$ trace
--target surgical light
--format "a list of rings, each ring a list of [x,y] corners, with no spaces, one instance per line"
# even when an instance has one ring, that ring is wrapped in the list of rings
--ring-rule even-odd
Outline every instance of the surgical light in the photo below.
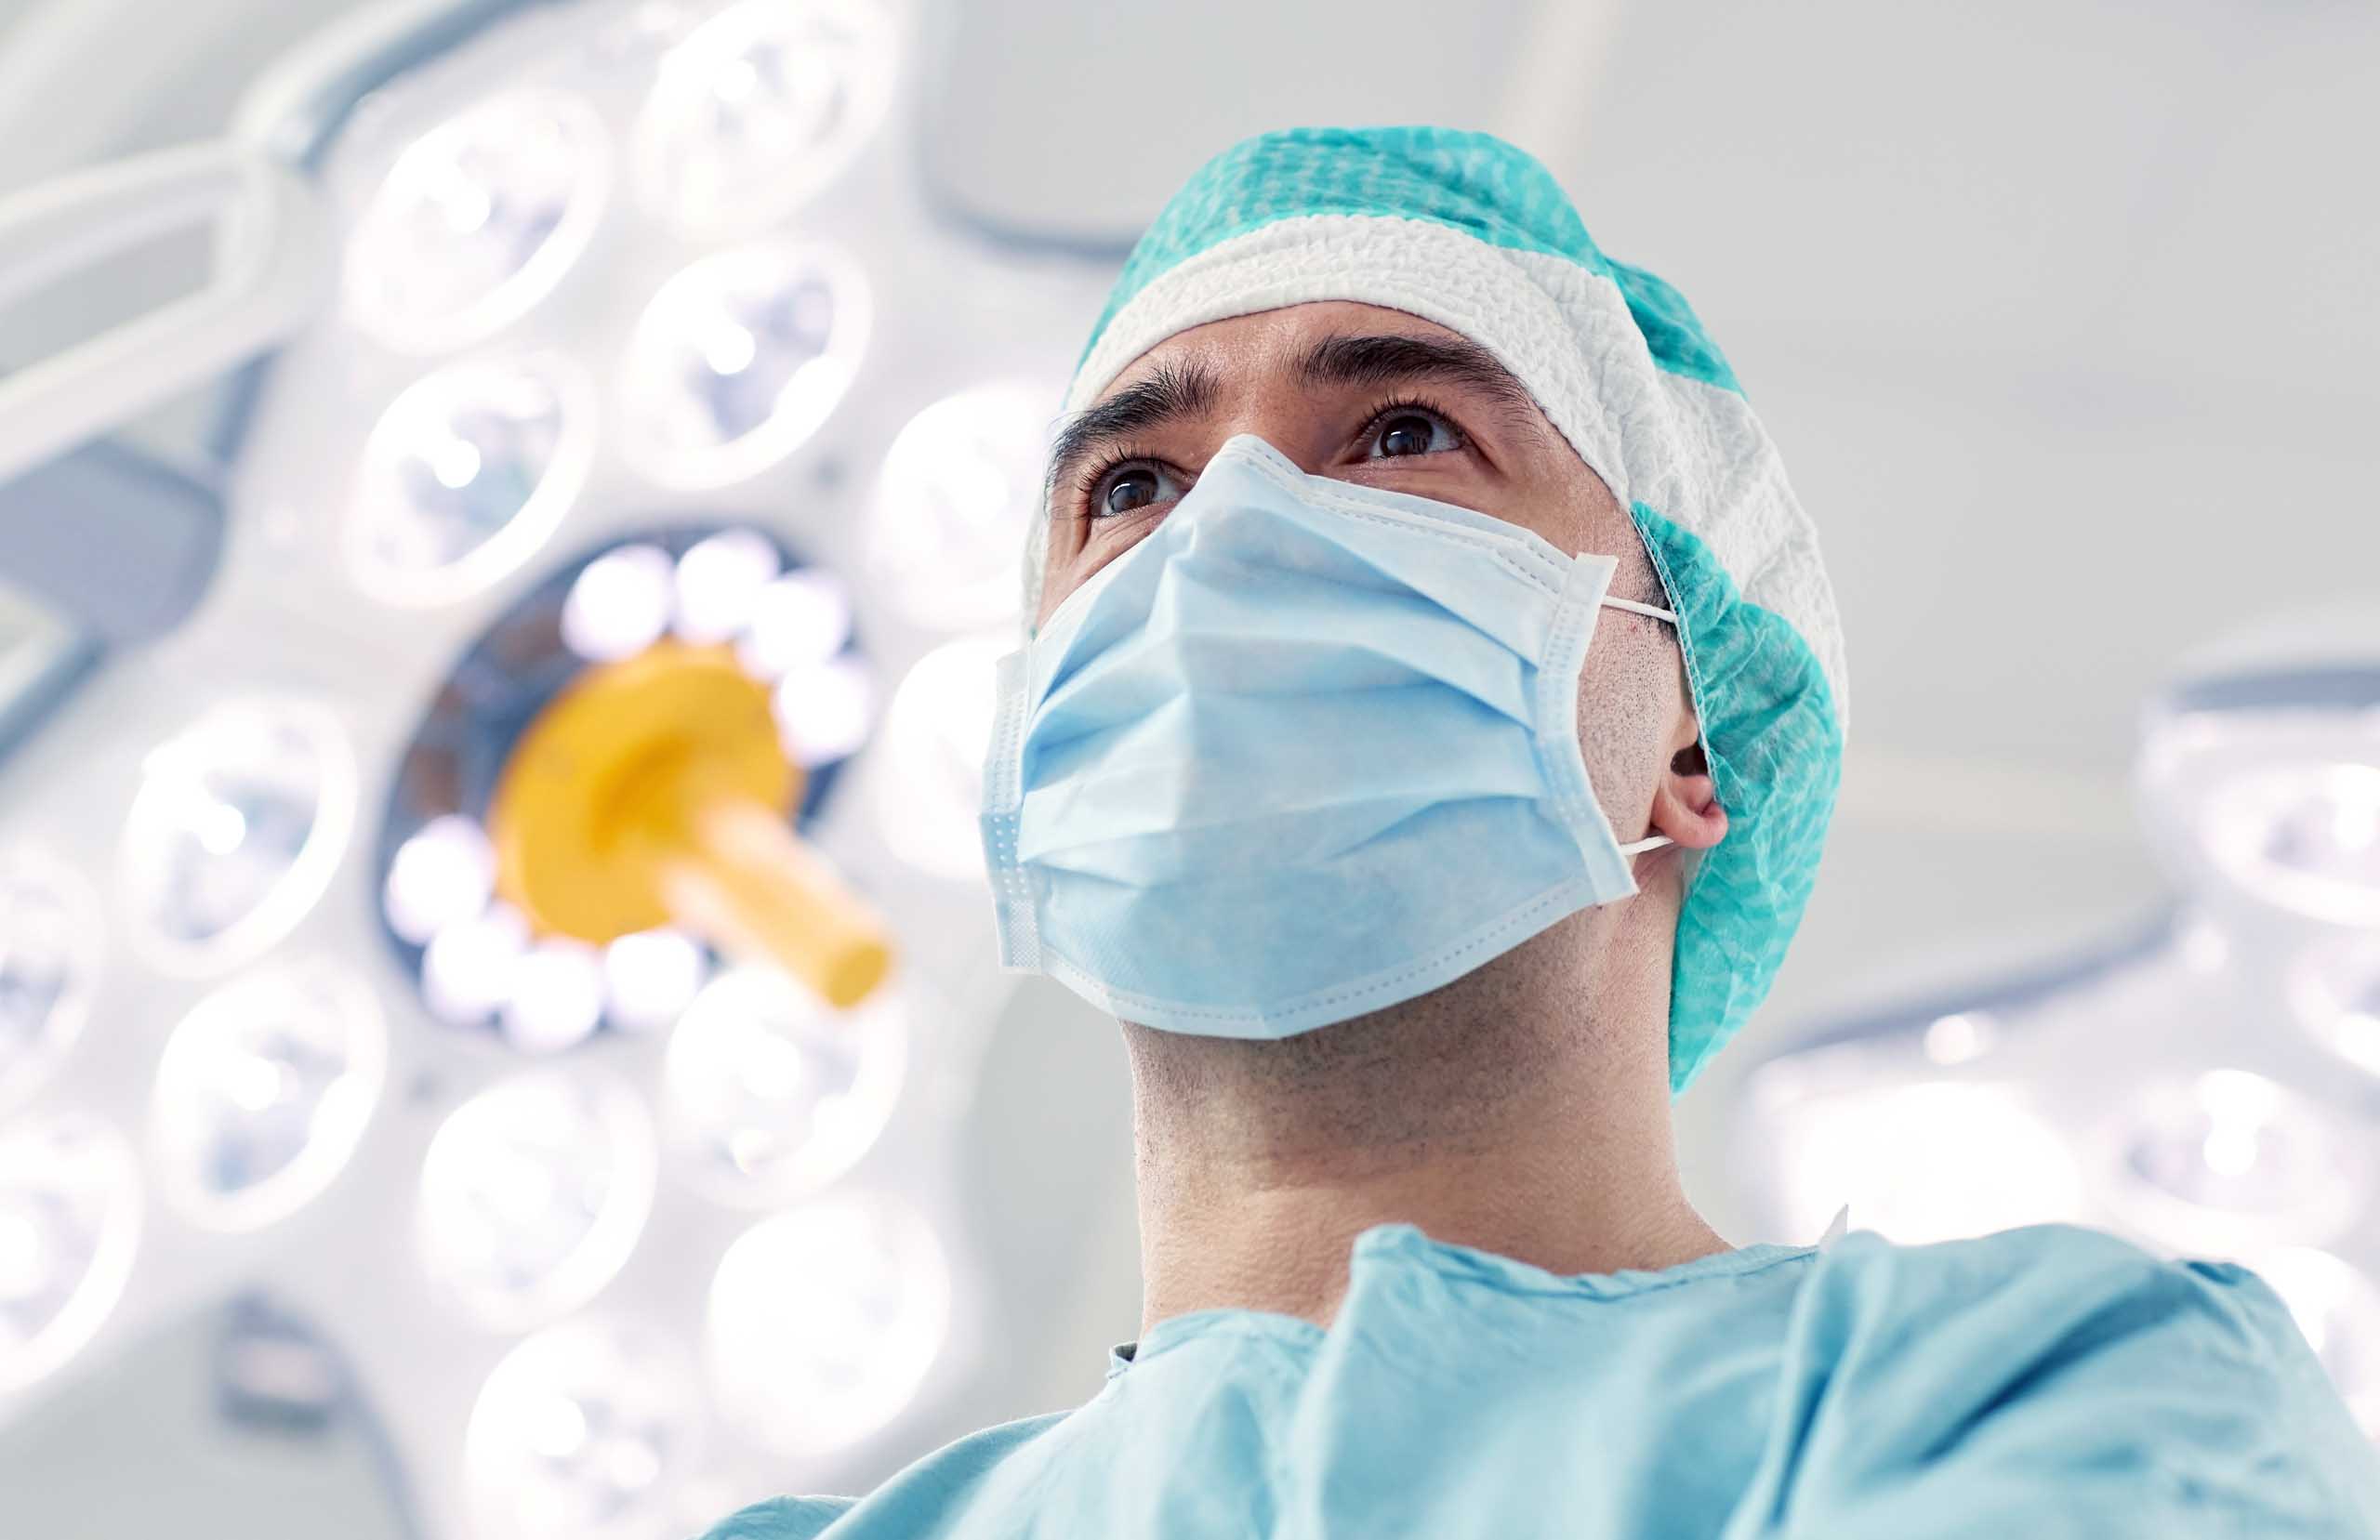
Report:
[[[784,1212],[758,1223],[730,1246],[713,1277],[707,1326],[707,1362],[724,1414],[760,1438],[791,1454],[819,1455],[853,1444],[885,1425],[910,1402],[943,1350],[950,1322],[951,1279],[936,1234],[916,1212],[886,1196],[853,1193]]]
[[[715,644],[734,637],[753,625],[760,597],[779,576],[782,562],[775,544],[749,529],[729,529],[698,541],[679,558],[675,568],[674,632],[681,639],[698,645]]]
[[[947,641],[917,661],[896,689],[887,711],[871,792],[881,834],[897,855],[926,872],[955,881],[981,880],[985,871],[978,824],[983,766],[988,749],[997,697],[996,663],[1011,647],[1003,636],[977,636]]]
[[[534,1071],[499,1083],[454,1111],[433,1138],[425,1159],[419,1188],[418,1235],[430,1273],[490,1324],[519,1329],[560,1315],[592,1297],[617,1272],[644,1228],[654,1189],[653,1132],[641,1098],[616,1076]]]
[[[674,1345],[647,1329],[581,1319],[546,1329],[525,1339],[505,1355],[483,1384],[465,1431],[466,1486],[482,1540],[576,1540],[654,1535],[671,1519],[670,1500],[697,1456],[702,1414],[692,1362]]]
[[[349,310],[362,326],[389,347],[416,352],[452,349],[478,340],[524,313],[548,293],[581,254],[602,214],[610,178],[608,141],[594,109],[573,96],[546,89],[521,89],[487,99],[424,135],[399,156],[350,234],[345,281]]]
[[[451,813],[430,820],[402,843],[391,862],[383,888],[384,913],[392,931],[410,943],[426,946],[442,930],[480,915],[494,892],[496,855],[478,822]]]
[[[874,684],[865,664],[858,657],[843,654],[791,668],[778,679],[771,699],[783,745],[794,760],[808,770],[851,756],[866,742],[873,721]]]
[[[377,1000],[360,979],[328,963],[269,967],[223,986],[195,1007],[174,1030],[161,1056],[152,1100],[152,1139],[167,1193],[187,1214],[210,1228],[243,1231],[270,1224],[300,1207],[324,1190],[352,1155],[378,1099],[385,1075],[386,1034]]]
[[[879,6],[849,0],[758,0],[731,7],[696,29],[666,55],[636,125],[635,154],[639,187],[646,203],[682,229],[714,234],[771,222],[802,202],[840,173],[876,127],[889,98],[892,39],[887,18]]]
[[[602,951],[592,945],[565,937],[549,937],[528,950],[513,966],[499,1024],[506,1040],[515,1046],[531,1053],[552,1053],[577,1045],[592,1034],[602,1020],[605,991]]]
[[[796,668],[819,664],[840,652],[850,637],[853,618],[850,601],[840,582],[819,568],[807,568],[775,579],[753,596],[748,627],[737,647],[737,656],[748,671],[764,678],[779,678]]]
[[[95,1119],[71,1112],[19,1121],[0,1133],[0,1394],[19,1390],[54,1371],[84,1346],[114,1307],[129,1272],[139,1230],[140,1196],[135,1159],[122,1136]]]
[[[807,440],[839,403],[854,375],[868,325],[866,290],[855,267],[822,246],[771,244],[734,249],[701,259],[666,283],[649,303],[630,339],[620,370],[623,449],[648,476],[664,485],[682,489],[714,487],[747,478],[785,456]]]
[[[604,947],[603,963],[606,1016],[626,1032],[652,1032],[671,1026],[693,1001],[709,975],[710,964],[705,948],[689,935],[672,928],[663,928],[622,935]]]
[[[2327,939],[2309,947],[2292,967],[2288,993],[2298,1021],[2311,1036],[2351,1063],[2380,1075],[2380,934],[2369,931]]]
[[[2380,764],[2285,763],[2236,776],[2209,800],[2206,838],[2217,864],[2241,887],[2287,910],[2337,925],[2380,926]]]
[[[513,996],[516,973],[530,946],[526,918],[511,906],[497,901],[477,914],[439,929],[427,945],[422,959],[422,986],[425,1002],[439,1018],[457,1026],[481,1025]]]
[[[2113,1159],[2119,1177],[2111,1195],[2134,1224],[2176,1247],[2228,1253],[2252,1244],[2331,1237],[2347,1224],[2371,1193],[2360,1137],[2320,1105],[2260,1074],[2221,1067],[2185,1080],[2154,1081],[2135,1099],[2114,1135]]]
[[[315,902],[346,846],[355,814],[355,769],[346,740],[327,714],[292,704],[239,702],[218,707],[147,757],[140,786],[126,818],[124,849],[126,885],[145,940],[160,962],[188,972],[229,967],[282,937]]]
[[[84,878],[43,854],[20,847],[0,857],[0,1116],[38,1089],[72,1047],[86,1020],[97,975],[99,926],[97,898]]]
[[[669,1126],[695,1183],[724,1202],[758,1205],[815,1191],[850,1169],[880,1135],[898,1092],[906,1063],[907,1023],[894,991],[885,990],[855,1010],[838,1011],[774,968],[736,968],[713,979],[685,1011],[670,1038],[664,1073]]]
[[[596,440],[594,388],[579,366],[557,354],[450,364],[412,385],[390,405],[368,438],[347,520],[347,558],[359,584],[376,597],[400,603],[436,603],[460,598],[509,573],[544,543],[583,484]]]
[[[668,553],[651,544],[628,544],[608,550],[587,564],[573,580],[564,600],[559,624],[562,640],[573,652],[590,662],[612,662],[631,656],[646,649],[668,630],[675,605],[677,569]]]
[[[929,404],[905,426],[887,452],[874,496],[866,555],[866,566],[907,617],[919,624],[956,632],[982,629],[1015,621],[1019,597],[1017,561],[1030,520],[1042,515],[1042,475],[1061,390],[1016,381],[998,381],[972,388]]]
[[[2078,1163],[2056,1133],[2014,1086],[1937,1080],[1854,1089],[1805,1089],[1794,1085],[1796,1065],[1784,1060],[1759,1071],[1754,1095],[1763,1112],[1759,1140],[1769,1152],[1781,1216],[1796,1233],[1815,1233],[1846,1203],[1858,1225],[1908,1244],[1980,1234],[2029,1223],[2072,1220],[2082,1204],[2082,1183]]]

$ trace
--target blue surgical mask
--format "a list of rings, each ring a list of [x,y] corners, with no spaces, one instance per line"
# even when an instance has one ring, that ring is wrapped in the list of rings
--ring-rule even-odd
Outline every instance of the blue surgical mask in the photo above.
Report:
[[[1670,614],[1606,596],[1615,558],[1566,555],[1533,533],[1464,507],[1304,474],[1260,438],[1231,439],[1157,527],[1065,599],[1028,645],[1002,661],[982,820],[1004,967],[1049,974],[1119,1019],[1174,1032],[1276,1039],[1404,1001],[1448,982],[1578,910],[1634,893],[1629,855],[1666,840],[1619,844],[1590,786],[1576,725],[1580,670],[1602,607]]]

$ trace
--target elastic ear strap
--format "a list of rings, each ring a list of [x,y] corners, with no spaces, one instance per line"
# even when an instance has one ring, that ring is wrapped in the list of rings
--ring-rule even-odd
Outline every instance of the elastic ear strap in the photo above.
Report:
[[[1606,597],[1600,602],[1605,606],[1621,610],[1663,621],[1674,626],[1678,624],[1674,612],[1630,600]]]
[[[1618,849],[1622,855],[1631,856],[1674,843],[1670,837],[1656,836],[1621,845]]]

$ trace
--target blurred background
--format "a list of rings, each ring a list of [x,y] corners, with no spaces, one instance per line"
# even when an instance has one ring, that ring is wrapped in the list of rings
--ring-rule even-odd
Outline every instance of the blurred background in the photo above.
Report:
[[[1689,1188],[1729,1239],[1813,1242],[1834,1213],[1911,1241],[2061,1218],[2265,1269],[2375,1436],[2380,1410],[2380,453],[2368,361],[2380,352],[2380,11],[2363,0],[1910,6],[1280,0],[1119,7],[1085,0],[58,0],[0,9],[0,1525],[47,1535],[667,1536],[776,1491],[858,1491],[960,1432],[1086,1399],[1139,1317],[1127,1086],[1114,1027],[1053,985],[997,973],[972,819],[993,660],[1014,642],[1016,557],[1062,386],[1131,238],[1201,159],[1243,134],[1299,123],[1432,121],[1501,132],[1553,166],[1606,250],[1675,282],[1729,354],[1818,523],[1844,610],[1858,702],[1841,809],[1816,902],[1769,1005],[1679,1109]]]

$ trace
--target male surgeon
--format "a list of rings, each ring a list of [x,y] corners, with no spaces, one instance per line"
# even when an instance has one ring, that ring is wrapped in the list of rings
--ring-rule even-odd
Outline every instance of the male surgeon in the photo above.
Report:
[[[2380,1536],[2380,1468],[2276,1295],[2238,1266],[2160,1260],[2104,1234],[2056,1226],[1917,1247],[1855,1231],[1813,1246],[1728,1244],[1686,1200],[1674,1161],[1670,1105],[1763,998],[1809,896],[1838,782],[1848,702],[1837,613],[1813,532],[1729,367],[1676,290],[1603,254],[1543,167],[1493,138],[1410,128],[1276,132],[1234,147],[1196,174],[1137,245],[1078,366],[1025,568],[1029,638],[1004,665],[982,819],[1005,962],[1051,975],[1117,1017],[1132,1069],[1144,1290],[1142,1327],[1087,1404],[988,1429],[923,1458],[866,1497],[776,1498],[726,1520],[714,1540],[1694,1537],[1844,1539]]]

